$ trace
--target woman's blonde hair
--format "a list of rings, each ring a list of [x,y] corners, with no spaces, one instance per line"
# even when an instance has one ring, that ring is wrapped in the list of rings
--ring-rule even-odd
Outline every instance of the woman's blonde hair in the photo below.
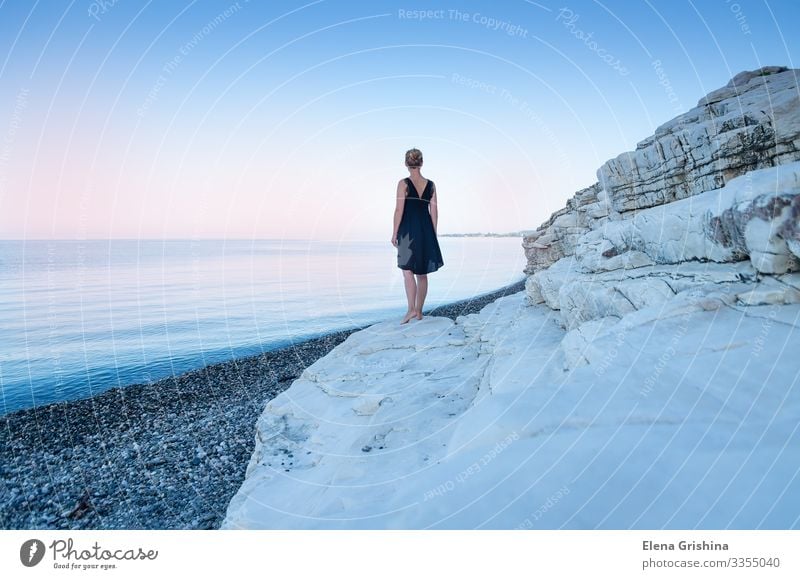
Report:
[[[405,157],[405,162],[406,166],[411,167],[418,167],[422,166],[423,162],[423,157],[422,153],[419,149],[413,148],[406,152]]]

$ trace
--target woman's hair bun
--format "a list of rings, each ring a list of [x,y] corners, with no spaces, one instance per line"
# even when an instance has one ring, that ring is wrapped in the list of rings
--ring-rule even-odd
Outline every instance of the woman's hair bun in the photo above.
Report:
[[[419,149],[413,148],[406,152],[405,157],[405,164],[410,167],[420,167],[423,163],[423,157],[422,153]]]

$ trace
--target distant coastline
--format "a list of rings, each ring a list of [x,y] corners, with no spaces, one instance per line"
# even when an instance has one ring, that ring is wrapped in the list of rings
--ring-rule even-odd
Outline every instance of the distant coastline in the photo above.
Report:
[[[442,233],[438,234],[438,237],[523,237],[532,233],[534,230],[523,230],[518,232],[496,233],[489,232],[485,233],[478,232],[474,233]]]

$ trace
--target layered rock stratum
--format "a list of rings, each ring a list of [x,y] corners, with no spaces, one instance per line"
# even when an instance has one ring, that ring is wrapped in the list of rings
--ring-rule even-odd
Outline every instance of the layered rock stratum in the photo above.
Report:
[[[637,144],[637,148],[605,163],[597,172],[598,182],[574,195],[564,207],[522,241],[528,260],[526,290],[530,303],[544,303],[560,313],[562,325],[572,333],[565,342],[571,364],[589,362],[579,351],[595,339],[602,339],[625,315],[643,308],[663,306],[681,292],[694,292],[699,296],[725,304],[754,305],[788,304],[800,302],[800,107],[797,71],[776,66],[737,74],[726,86],[705,96],[696,107],[659,127],[654,135]]]

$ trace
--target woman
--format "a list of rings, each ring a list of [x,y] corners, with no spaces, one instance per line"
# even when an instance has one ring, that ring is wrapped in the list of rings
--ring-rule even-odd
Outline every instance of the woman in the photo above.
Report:
[[[444,264],[437,238],[438,207],[435,184],[421,175],[423,161],[422,152],[415,148],[406,152],[405,164],[410,174],[408,178],[400,180],[397,186],[394,226],[391,242],[398,250],[398,267],[403,271],[406,295],[408,302],[408,311],[400,323],[405,325],[411,318],[423,319],[422,310],[427,293],[428,285],[427,274],[436,271]]]

